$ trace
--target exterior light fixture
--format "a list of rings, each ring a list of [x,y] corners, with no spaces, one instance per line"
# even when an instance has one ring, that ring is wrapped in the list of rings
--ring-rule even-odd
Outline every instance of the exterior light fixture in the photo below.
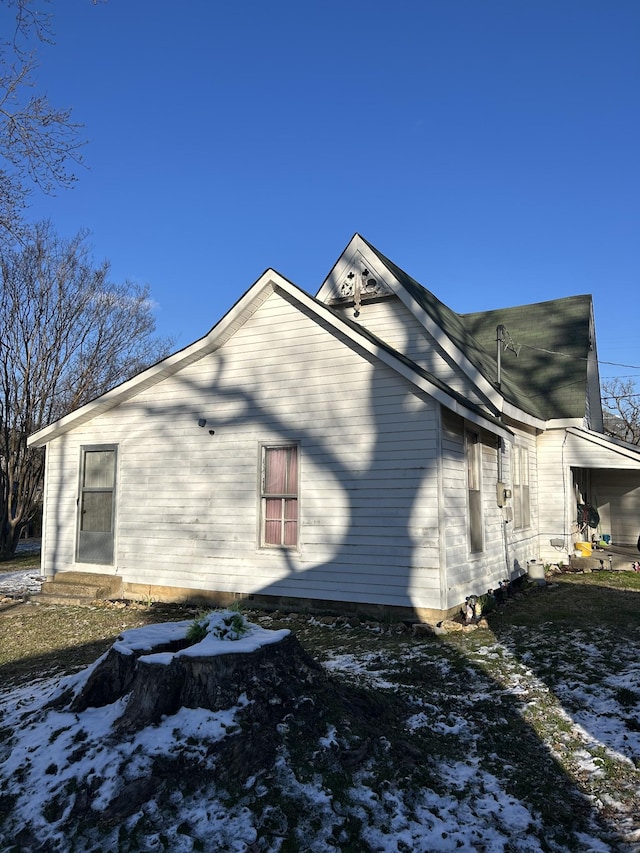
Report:
[[[198,421],[198,426],[202,428],[204,428],[206,424],[206,419],[202,418],[201,417]]]

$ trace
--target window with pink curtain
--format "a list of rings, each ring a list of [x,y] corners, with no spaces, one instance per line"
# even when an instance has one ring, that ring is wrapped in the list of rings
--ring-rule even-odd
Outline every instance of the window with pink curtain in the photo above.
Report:
[[[268,546],[296,547],[298,542],[298,449],[296,445],[263,447],[262,472],[262,544]]]

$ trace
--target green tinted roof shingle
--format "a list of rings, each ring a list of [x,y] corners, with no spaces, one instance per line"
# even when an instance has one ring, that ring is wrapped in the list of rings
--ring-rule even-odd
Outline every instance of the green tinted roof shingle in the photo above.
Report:
[[[587,384],[587,359],[590,343],[591,295],[575,296],[515,307],[465,314],[456,313],[371,245],[367,243],[370,248],[424,311],[430,316],[491,384],[497,387],[497,327],[503,324],[519,350],[518,357],[512,351],[502,352],[502,374],[501,391],[507,401],[533,416],[544,419],[565,418],[580,418],[585,416]]]
[[[585,415],[587,388],[587,360],[591,343],[590,338],[592,301],[590,295],[580,295],[526,305],[461,315],[469,331],[483,346],[495,345],[497,325],[504,325],[519,350],[517,357],[512,351],[503,352],[502,365],[505,376],[516,385],[531,403],[540,409],[546,419],[559,418],[580,418]]]

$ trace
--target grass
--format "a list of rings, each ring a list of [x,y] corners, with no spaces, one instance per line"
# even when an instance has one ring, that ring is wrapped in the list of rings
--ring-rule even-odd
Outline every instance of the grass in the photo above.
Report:
[[[33,569],[40,570],[40,553],[24,553],[15,555],[10,560],[0,561],[0,574],[8,572]]]
[[[54,605],[43,605],[17,600],[0,605],[0,682],[6,685],[25,682],[37,677],[72,672],[92,662],[108,648],[122,631],[156,622],[190,618],[195,612],[194,608],[156,605],[146,606],[135,605],[119,606],[108,604],[85,607],[61,607]],[[0,577],[5,573],[40,568],[40,554],[18,554],[11,560],[0,563]]]
[[[401,623],[362,624],[344,619],[318,620],[302,615],[246,612],[251,621],[262,619],[269,628],[289,627],[312,657],[326,663],[346,692],[352,711],[349,734],[356,762],[359,744],[370,762],[371,788],[380,789],[394,781],[416,791],[428,789],[464,800],[475,778],[454,789],[442,776],[442,769],[477,760],[478,770],[498,777],[509,794],[528,805],[550,842],[541,849],[581,850],[572,834],[599,823],[605,837],[618,838],[617,816],[609,803],[618,802],[631,814],[640,814],[638,770],[600,742],[597,715],[589,717],[590,703],[617,703],[620,725],[630,739],[639,728],[640,686],[620,683],[640,647],[640,575],[629,571],[558,575],[547,587],[534,587],[509,602],[507,607],[490,615],[487,628],[437,637],[416,637]],[[148,607],[105,605],[86,608],[28,604],[9,604],[0,609],[0,684],[26,683],[48,674],[72,672],[89,663],[106,650],[122,630],[158,621],[192,619],[200,614],[192,608],[152,605]],[[339,730],[343,723],[326,707],[320,724],[316,708],[302,727],[294,725],[282,737],[298,779],[310,782],[319,772],[338,803],[353,782],[342,767],[307,760],[332,719]],[[286,826],[294,820],[295,804],[284,799],[275,784],[262,799]],[[25,568],[24,558],[0,569],[13,571]],[[374,747],[382,734],[389,751]],[[585,755],[596,770],[585,770]],[[407,719],[416,721],[408,730]]]

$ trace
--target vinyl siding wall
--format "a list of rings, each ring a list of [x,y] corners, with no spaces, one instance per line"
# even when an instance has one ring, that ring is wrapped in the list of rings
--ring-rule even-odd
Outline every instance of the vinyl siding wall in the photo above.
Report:
[[[433,608],[441,608],[438,524],[438,409],[432,398],[415,393],[388,368],[357,354],[275,292],[220,351],[207,356],[123,404],[52,442],[47,449],[47,464],[44,568],[49,573],[61,570],[109,570],[74,562],[79,455],[84,444],[118,444],[115,563],[112,569],[130,583],[184,588]],[[300,442],[300,541],[298,551],[258,548],[260,442]],[[199,417],[207,420],[205,428],[197,427]]]
[[[578,485],[582,488],[582,497],[595,505],[600,514],[600,532],[610,534],[615,544],[635,544],[640,533],[640,476],[636,457],[615,447],[557,429],[545,432],[538,440],[540,460],[540,476],[542,501],[540,531],[540,551],[546,560],[556,562],[560,559],[566,561],[573,552],[573,542],[583,539],[576,522]],[[550,546],[549,538],[564,537],[563,553]]]
[[[514,434],[513,441],[505,443],[503,458],[503,476],[507,487],[513,489],[512,472],[512,456],[516,447],[524,447],[528,450],[529,503],[530,523],[527,527],[515,528],[515,521],[506,524],[506,542],[507,554],[505,558],[509,565],[511,578],[526,572],[528,561],[540,559],[539,538],[540,493],[536,433],[512,427]],[[506,503],[513,507],[513,498]]]
[[[638,471],[604,469],[592,472],[591,484],[594,502],[600,515],[600,532],[610,534],[615,545],[637,546],[640,535],[640,475]]]
[[[496,437],[485,432],[480,432],[481,450],[481,484],[483,516],[483,551],[471,554],[469,538],[465,448],[465,425],[464,420],[450,413],[443,413],[442,468],[444,507],[443,531],[446,556],[446,585],[447,607],[454,607],[468,595],[485,593],[489,588],[496,588],[501,579],[516,577],[525,572],[527,559],[535,558],[537,551],[537,480],[535,461],[535,439],[531,436],[519,435],[518,440],[529,448],[531,526],[515,531],[512,522],[505,521],[505,512],[497,505],[496,486],[498,475],[498,443]],[[507,443],[503,455],[503,477],[507,487],[511,485],[510,461],[511,445]]]
[[[541,434],[537,440],[539,493],[539,553],[543,562],[556,562],[560,560],[566,563],[573,550],[573,542],[577,532],[575,507],[576,507],[573,478],[567,454],[566,443],[568,435],[564,429],[551,429]],[[551,545],[551,539],[563,539],[564,545],[561,549]]]
[[[350,319],[361,324],[388,344],[414,361],[425,370],[435,375],[453,389],[465,395],[471,402],[482,402],[473,385],[458,366],[446,357],[436,341],[398,298],[390,297],[362,304],[359,316],[355,318],[353,306],[340,308],[340,312]]]

